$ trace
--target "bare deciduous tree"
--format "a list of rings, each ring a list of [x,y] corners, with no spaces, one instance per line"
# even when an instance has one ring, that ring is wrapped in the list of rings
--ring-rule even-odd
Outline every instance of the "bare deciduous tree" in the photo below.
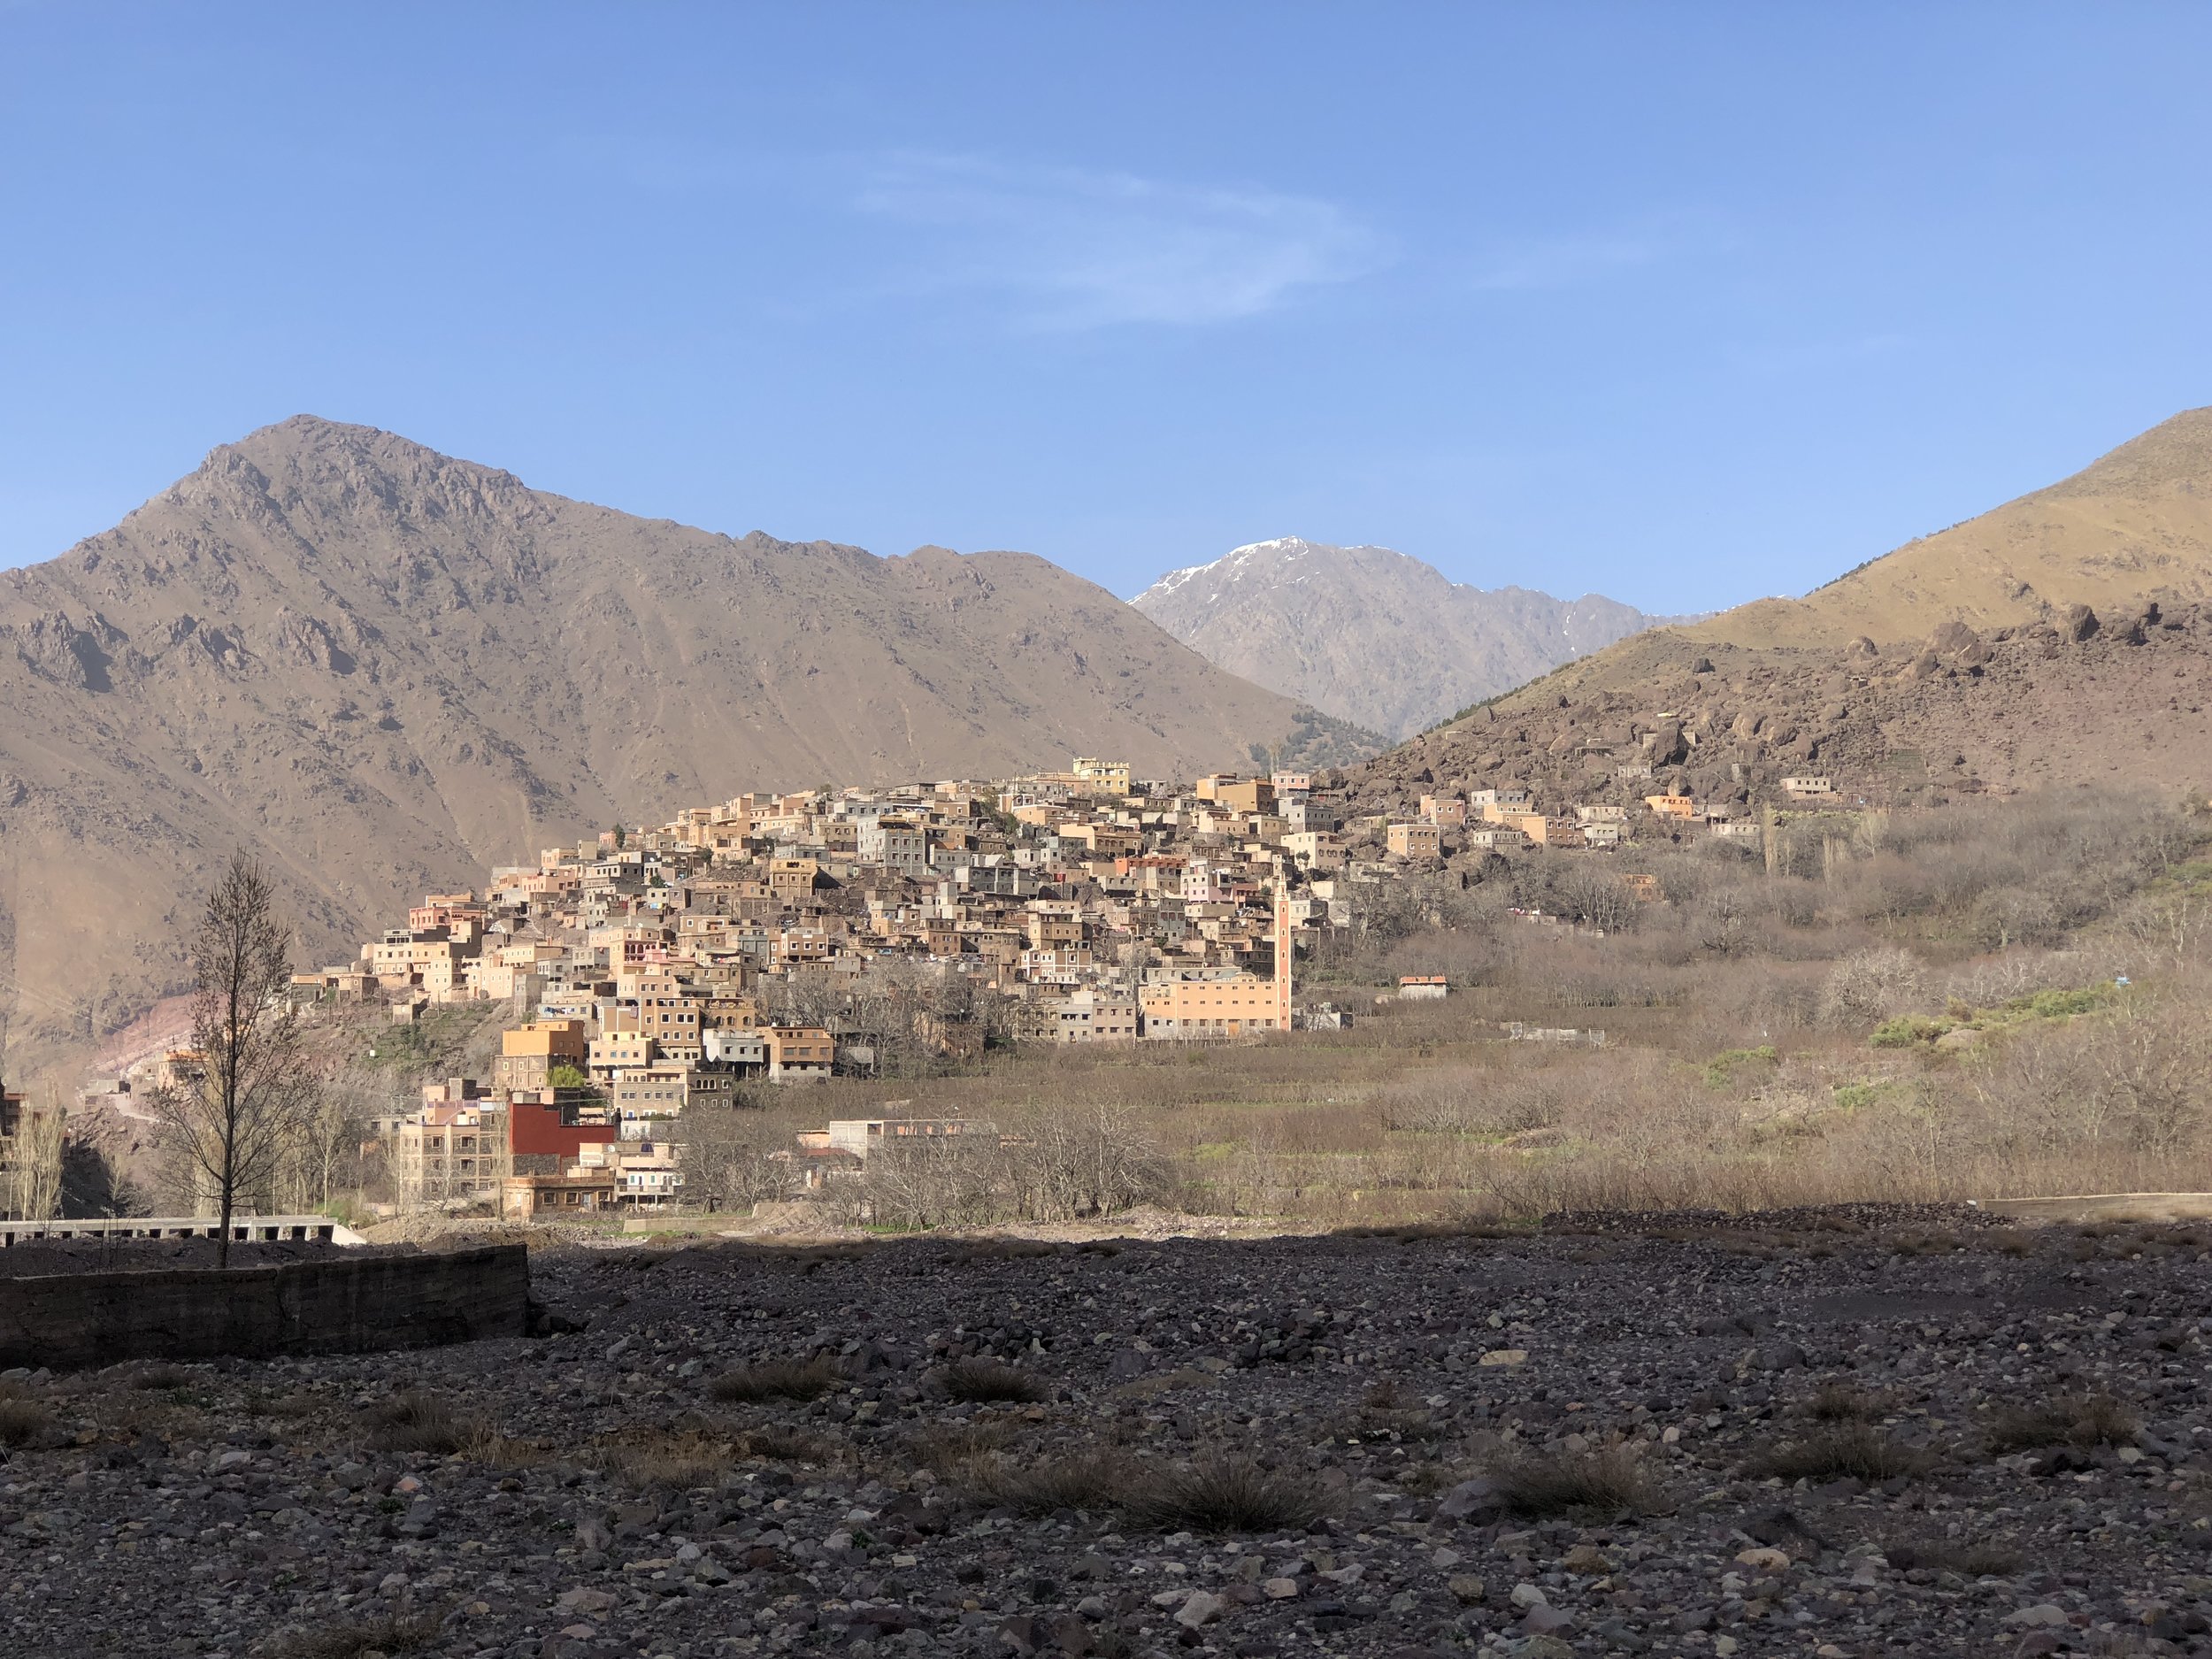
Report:
[[[1925,975],[1917,956],[1899,947],[1878,947],[1854,952],[1839,961],[1824,979],[1820,998],[1820,1016],[1827,1025],[1841,1027],[1874,1025],[1909,1010],[1924,996]]]
[[[315,1093],[296,1007],[288,1000],[290,932],[276,913],[273,887],[263,869],[242,852],[235,855],[209,898],[202,924],[191,945],[196,986],[193,1008],[194,1074],[154,1093],[151,1104],[166,1141],[219,1217],[218,1265],[227,1265],[234,1217],[241,1198],[261,1195],[271,1185],[301,1123],[311,1110]]]
[[[770,1153],[789,1147],[789,1136],[745,1102],[731,1105],[699,1105],[684,1111],[675,1131],[682,1137],[678,1150],[686,1201],[716,1209],[745,1210],[789,1196],[796,1182],[789,1160],[771,1158]]]
[[[23,1105],[8,1128],[7,1187],[3,1198],[8,1214],[19,1220],[43,1221],[55,1217],[59,1203],[63,1156],[66,1136],[67,1113],[58,1098],[50,1097],[39,1106]]]

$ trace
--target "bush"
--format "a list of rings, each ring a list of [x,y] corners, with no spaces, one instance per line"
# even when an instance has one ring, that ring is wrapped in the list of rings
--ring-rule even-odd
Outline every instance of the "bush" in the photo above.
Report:
[[[1902,1015],[1882,1023],[1870,1036],[1870,1045],[1877,1048],[1902,1049],[1931,1044],[1955,1028],[1955,1022],[1921,1015]]]
[[[1925,979],[1920,962],[1911,952],[1896,947],[1882,947],[1854,952],[1836,964],[1824,981],[1819,1005],[1820,1018],[1826,1024],[1844,1028],[1886,1021],[1909,1009],[1925,994]]]
[[[830,1391],[842,1378],[836,1363],[825,1356],[803,1360],[788,1358],[760,1361],[726,1371],[713,1379],[708,1389],[713,1398],[726,1402],[761,1402],[772,1400],[811,1401]]]

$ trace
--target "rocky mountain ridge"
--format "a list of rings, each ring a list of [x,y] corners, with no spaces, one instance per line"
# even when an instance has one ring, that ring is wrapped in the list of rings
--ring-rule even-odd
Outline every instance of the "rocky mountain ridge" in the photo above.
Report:
[[[1243,546],[1211,564],[1171,572],[1131,602],[1177,637],[1228,671],[1367,727],[1402,738],[1572,659],[1664,620],[1596,595],[1567,601],[1515,586],[1488,590],[1455,582],[1420,559],[1380,546],[1338,547],[1287,537]]]
[[[1799,600],[1763,600],[1709,618],[1645,632],[1561,667],[1351,772],[1356,795],[1379,810],[1395,810],[1436,782],[1523,781],[1561,806],[1675,789],[1748,807],[1776,801],[1784,774],[1828,775],[1845,800],[1893,803],[2049,787],[2200,788],[2212,777],[2212,410],[2178,415],[2059,483],[1873,561]]]

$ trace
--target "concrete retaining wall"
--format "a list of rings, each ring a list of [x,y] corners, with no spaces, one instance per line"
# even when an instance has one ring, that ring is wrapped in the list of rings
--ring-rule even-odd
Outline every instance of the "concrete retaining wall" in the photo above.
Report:
[[[526,1334],[529,1271],[525,1248],[511,1244],[443,1253],[342,1257],[271,1267],[63,1274],[0,1279],[0,1370],[19,1366],[81,1369],[139,1359],[197,1360],[216,1357],[376,1351]]]

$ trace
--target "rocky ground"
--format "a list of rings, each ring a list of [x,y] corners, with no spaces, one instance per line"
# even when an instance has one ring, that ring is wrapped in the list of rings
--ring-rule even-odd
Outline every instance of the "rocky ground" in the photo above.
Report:
[[[1647,633],[1566,667],[1344,774],[1351,814],[1408,814],[1424,795],[1512,784],[1529,787],[1547,811],[1600,801],[1632,806],[1632,833],[1649,838],[1659,827],[1642,822],[1641,798],[1663,788],[1713,803],[1793,807],[1778,786],[1782,776],[1809,772],[1832,777],[1841,803],[1909,804],[1980,794],[2088,783],[2164,788],[2212,772],[2212,710],[2201,691],[2212,664],[2212,605],[2148,606],[2101,620],[2085,611],[1983,634],[1954,620],[1915,647],[1768,649],[1699,641],[1672,630]],[[1621,773],[1621,766],[1649,766],[1650,776]]]
[[[2022,1233],[1962,1214],[1883,1210],[1560,1223],[1534,1236],[1438,1233],[1226,1241],[961,1242],[546,1250],[534,1262],[539,1296],[574,1332],[418,1353],[0,1379],[0,1650],[19,1655],[477,1655],[479,1659],[810,1653],[878,1655],[1445,1654],[1804,1655],[2212,1653],[2212,1446],[2206,1425],[2208,1234],[2169,1227]]]

